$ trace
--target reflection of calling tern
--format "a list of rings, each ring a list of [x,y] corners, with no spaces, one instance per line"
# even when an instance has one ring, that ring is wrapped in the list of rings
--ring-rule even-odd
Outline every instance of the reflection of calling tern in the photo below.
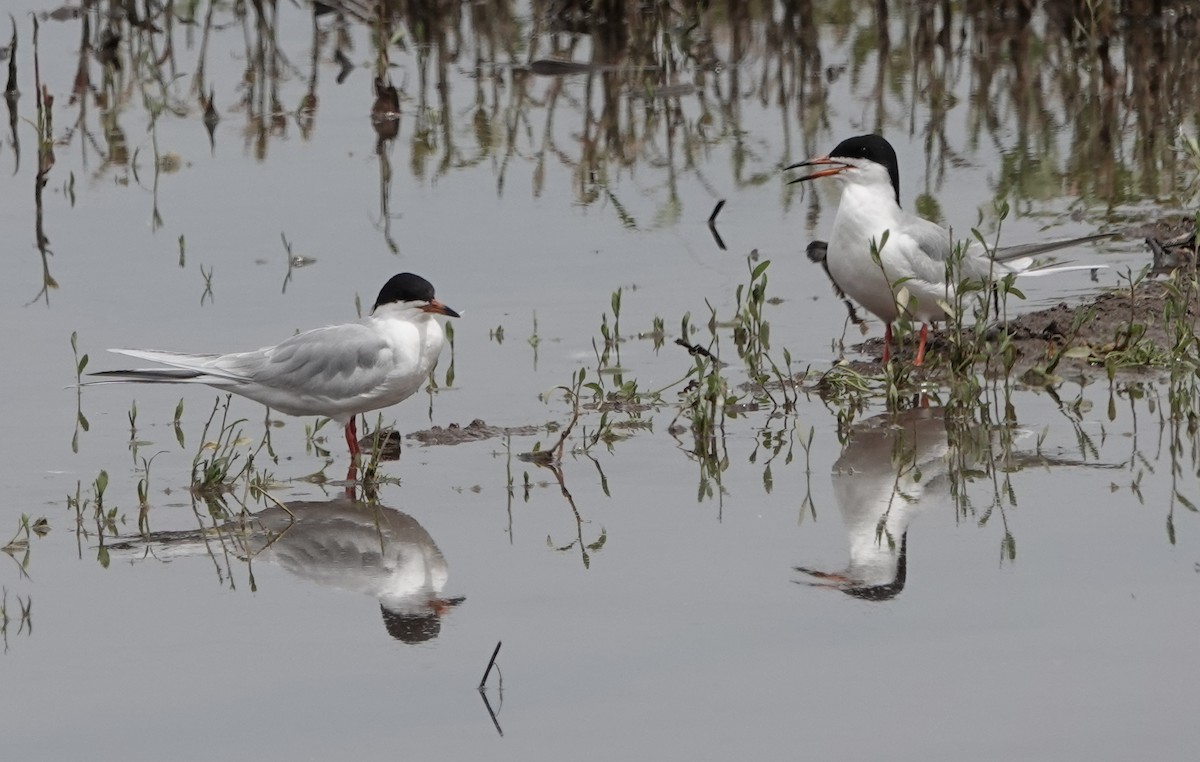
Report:
[[[226,354],[187,354],[154,350],[110,350],[172,367],[109,371],[91,374],[104,380],[90,383],[128,382],[197,383],[245,396],[282,413],[298,416],[326,416],[342,426],[352,458],[360,453],[355,420],[356,415],[397,404],[414,394],[429,375],[445,343],[443,329],[433,315],[460,316],[435,298],[433,285],[411,272],[395,275],[383,286],[369,316],[355,322],[323,327],[296,334],[277,345],[246,352]]]
[[[890,600],[902,591],[906,582],[907,534],[909,524],[926,504],[930,493],[946,486],[948,439],[942,408],[919,408],[897,415],[876,416],[852,429],[850,440],[832,469],[833,490],[849,539],[850,562],[843,571],[825,572],[805,567],[795,569],[816,579],[805,584],[837,589],[855,597],[871,600]]]
[[[412,644],[431,640],[439,635],[442,616],[465,599],[441,597],[448,577],[447,563],[428,532],[412,517],[393,509],[342,496],[327,502],[295,502],[267,508],[246,519],[235,519],[215,529],[154,533],[109,548],[113,553],[133,552],[162,560],[215,553],[230,553],[249,562],[271,562],[295,575],[330,588],[369,595],[378,599],[386,629],[395,639]]]

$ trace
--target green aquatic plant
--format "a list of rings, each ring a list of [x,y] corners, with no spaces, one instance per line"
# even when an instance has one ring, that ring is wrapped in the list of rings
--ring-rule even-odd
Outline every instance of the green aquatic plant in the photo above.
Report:
[[[539,332],[538,325],[537,313],[535,309],[532,314],[532,331],[530,336],[528,337],[527,342],[533,351],[533,368],[536,372],[538,361],[538,348],[541,342],[541,338]]]
[[[175,409],[172,422],[173,431],[175,435],[177,443],[181,449],[185,448],[185,440],[181,422],[184,409],[184,399],[181,397]]]
[[[79,431],[88,432],[90,423],[82,411],[82,375],[88,364],[89,358],[86,353],[80,358],[77,343],[77,332],[73,331],[70,338],[70,342],[73,354],[76,377],[75,391],[76,395],[76,410],[75,425],[71,443],[72,453],[79,453]]]
[[[790,351],[786,347],[781,350],[782,368],[772,355],[770,344],[770,323],[764,318],[767,305],[777,304],[778,300],[767,296],[769,260],[756,261],[757,253],[753,252],[747,258],[749,284],[739,284],[735,291],[736,312],[733,322],[733,341],[747,370],[751,387],[755,389],[758,401],[770,404],[772,409],[790,413],[794,410],[798,397],[797,376]]]
[[[0,551],[9,556],[17,565],[21,576],[27,578],[31,559],[31,545],[34,537],[43,537],[51,530],[48,520],[44,517],[33,519],[27,514],[22,513],[18,521],[18,527],[14,534],[7,543],[0,547]]]
[[[92,481],[88,495],[83,493],[81,482],[77,481],[75,493],[66,496],[66,508],[75,513],[75,533],[78,555],[82,559],[83,539],[91,537],[84,520],[89,519],[94,522],[96,536],[99,543],[97,559],[101,565],[107,567],[108,563],[108,551],[104,544],[104,537],[117,534],[117,525],[125,523],[125,517],[116,506],[106,509],[104,498],[109,482],[109,474],[102,469]]]
[[[235,470],[239,460],[244,458],[238,446],[241,441],[242,427],[246,419],[228,420],[232,395],[226,394],[223,401],[218,396],[201,433],[200,444],[193,458],[191,473],[191,492],[202,496],[215,495],[229,491],[238,477],[247,472],[248,461]],[[209,442],[209,433],[219,410],[221,417],[215,439]]]
[[[653,348],[656,353],[664,346],[666,337],[664,319],[656,315],[652,320],[652,328],[648,331],[637,334],[637,339],[650,339],[653,343]]]

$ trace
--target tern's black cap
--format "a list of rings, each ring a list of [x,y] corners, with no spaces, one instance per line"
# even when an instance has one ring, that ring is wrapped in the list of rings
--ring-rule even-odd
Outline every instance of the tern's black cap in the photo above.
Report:
[[[898,161],[895,150],[888,141],[878,134],[868,134],[847,139],[838,144],[828,156],[832,159],[844,158],[865,159],[880,164],[888,170],[895,194],[896,202],[900,204]]]
[[[430,282],[419,276],[411,273],[401,273],[394,276],[383,286],[373,307],[373,311],[383,305],[402,302],[423,301],[427,302],[433,300],[435,296],[434,287]]]
[[[394,638],[406,644],[419,644],[436,638],[440,634],[441,622],[436,613],[404,614],[389,611],[381,605],[381,611],[386,630]]]

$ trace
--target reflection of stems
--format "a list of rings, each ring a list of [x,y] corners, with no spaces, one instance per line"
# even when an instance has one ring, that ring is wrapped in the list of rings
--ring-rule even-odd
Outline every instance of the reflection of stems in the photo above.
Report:
[[[17,105],[18,98],[16,62],[18,41],[15,24],[15,19],[10,15],[12,26],[11,43],[9,47],[8,76],[5,92],[5,98],[8,109],[10,132],[10,140],[14,153],[14,160],[13,175],[18,174],[20,162],[20,144],[17,129],[17,120],[18,116]]]
[[[86,353],[80,359],[77,348],[77,332],[72,332],[70,340],[75,362],[77,381],[75,386],[77,398],[77,416],[71,445],[73,453],[78,453],[78,443],[79,433],[81,429],[86,433],[89,429],[89,423],[82,411],[82,387],[81,376],[89,361],[89,357]]]
[[[59,287],[49,272],[49,258],[53,253],[49,248],[44,229],[44,216],[42,194],[48,173],[54,164],[52,115],[53,97],[41,84],[38,44],[38,21],[34,16],[33,25],[33,40],[35,83],[36,125],[38,132],[38,170],[35,177],[34,199],[35,203],[35,238],[37,247],[41,256],[43,269],[43,284],[41,289],[32,301],[44,298],[48,307],[50,289]]]
[[[560,465],[556,463],[538,463],[549,469],[554,474],[562,495],[566,500],[572,512],[576,527],[576,538],[569,543],[561,546],[554,545],[548,536],[547,540],[559,551],[565,551],[577,546],[580,550],[582,562],[585,568],[590,568],[590,558],[589,551],[599,551],[605,543],[607,538],[606,532],[602,527],[598,539],[590,544],[586,544],[583,538],[582,531],[583,521],[572,496],[565,484],[565,480]]]
[[[196,70],[193,79],[193,91],[201,96],[209,89],[205,87],[205,72],[207,56],[207,50],[213,19],[213,15],[217,0],[210,0],[204,23],[197,58]]]
[[[389,147],[392,140],[385,140],[381,135],[377,142],[376,152],[378,159],[379,173],[380,222],[386,245],[393,254],[399,254],[399,248],[393,237],[391,230],[390,197],[392,185],[392,168]],[[398,114],[389,118],[398,120]]]

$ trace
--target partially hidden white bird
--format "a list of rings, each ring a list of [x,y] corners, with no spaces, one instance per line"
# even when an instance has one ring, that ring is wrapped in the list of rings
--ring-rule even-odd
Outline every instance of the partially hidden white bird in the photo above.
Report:
[[[948,229],[901,209],[897,155],[889,141],[872,133],[843,140],[827,155],[792,164],[786,170],[815,167],[820,168],[790,182],[801,182],[833,176],[841,183],[841,194],[826,255],[827,270],[835,285],[886,324],[883,363],[889,362],[893,322],[904,312],[913,320],[922,322],[915,365],[923,363],[929,322],[947,318],[942,304],[953,304],[957,283],[948,282],[947,263],[951,260],[954,244]],[[1033,256],[1110,237],[1110,232],[1077,238],[997,248],[991,251],[974,239],[965,247],[957,278],[991,283],[1008,275],[1042,275],[1070,270],[1093,270],[1105,265],[1035,266]]]
[[[358,321],[312,329],[293,336],[276,345],[245,352],[225,354],[191,354],[154,350],[118,349],[108,350],[171,367],[106,371],[90,374],[103,380],[87,383],[199,383],[249,398],[285,414],[297,416],[325,416],[343,426],[352,461],[360,452],[356,424],[356,415],[394,405],[413,395],[428,377],[442,349],[445,335],[436,314],[459,318],[459,314],[436,299],[434,288],[426,279],[411,273],[396,274],[383,286],[369,316]]]

